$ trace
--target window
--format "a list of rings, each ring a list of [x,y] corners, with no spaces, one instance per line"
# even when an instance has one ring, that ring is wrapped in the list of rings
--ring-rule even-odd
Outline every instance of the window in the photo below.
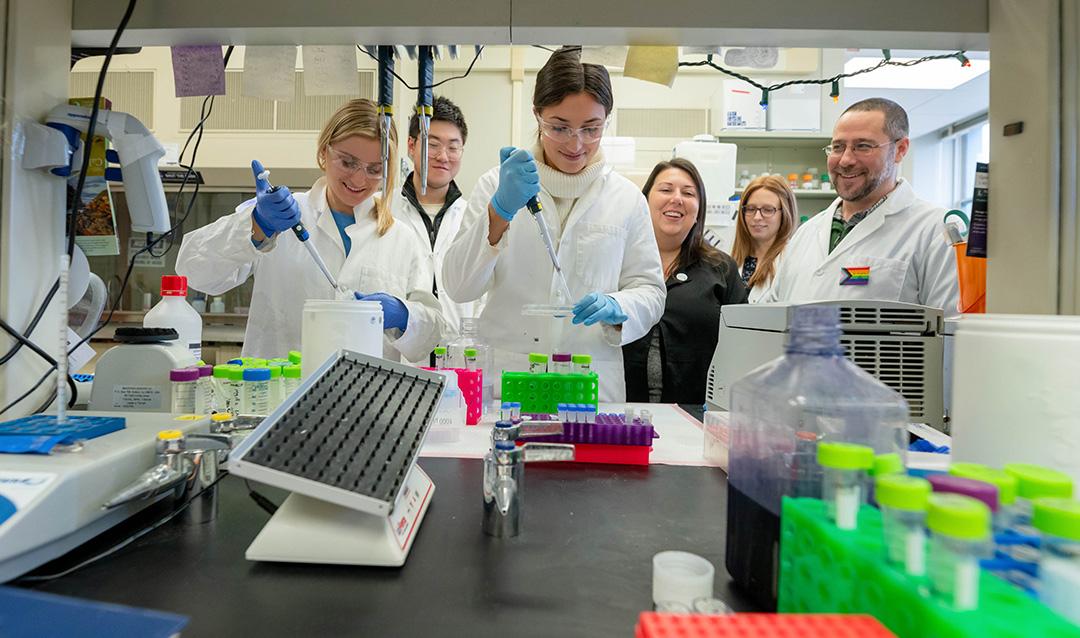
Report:
[[[989,123],[984,115],[978,120],[960,128],[944,139],[946,162],[951,156],[952,170],[952,192],[949,201],[950,208],[962,210],[970,216],[974,190],[976,162],[989,162]]]

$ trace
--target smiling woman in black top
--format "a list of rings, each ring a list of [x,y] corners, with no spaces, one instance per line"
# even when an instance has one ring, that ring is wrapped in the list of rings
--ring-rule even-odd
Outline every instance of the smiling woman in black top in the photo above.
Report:
[[[731,257],[708,244],[703,237],[706,202],[703,182],[695,166],[687,160],[678,158],[656,164],[643,189],[649,205],[654,230],[663,265],[667,288],[665,311],[659,323],[644,337],[623,347],[627,402],[704,403],[707,370],[716,346],[721,305],[746,303],[747,290],[740,277],[738,267]]]

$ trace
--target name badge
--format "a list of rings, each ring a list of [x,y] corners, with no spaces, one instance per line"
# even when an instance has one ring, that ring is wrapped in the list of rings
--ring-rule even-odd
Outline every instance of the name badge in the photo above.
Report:
[[[870,266],[865,267],[843,267],[842,270],[843,277],[839,285],[846,286],[868,285],[870,276]]]

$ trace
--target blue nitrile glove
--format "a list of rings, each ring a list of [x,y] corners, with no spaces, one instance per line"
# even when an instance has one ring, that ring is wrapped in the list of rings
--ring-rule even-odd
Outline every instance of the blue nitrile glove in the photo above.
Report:
[[[405,304],[399,299],[386,293],[380,292],[365,295],[359,292],[354,293],[357,300],[368,301],[375,301],[381,304],[384,316],[384,329],[396,328],[404,332],[408,322],[409,312]]]
[[[622,310],[618,303],[613,297],[598,292],[594,292],[587,295],[577,302],[573,308],[572,324],[579,324],[584,323],[587,327],[599,322],[613,325],[617,325],[626,321],[628,317]]]
[[[539,175],[535,161],[528,150],[508,146],[500,149],[499,185],[491,201],[492,206],[498,215],[508,221],[512,221],[514,215],[539,193]]]
[[[253,218],[263,232],[268,237],[290,228],[299,222],[301,218],[301,210],[287,187],[280,186],[272,190],[267,180],[258,177],[264,170],[263,165],[257,160],[253,160],[251,164],[252,170],[255,176],[256,194],[256,206],[253,212]]]

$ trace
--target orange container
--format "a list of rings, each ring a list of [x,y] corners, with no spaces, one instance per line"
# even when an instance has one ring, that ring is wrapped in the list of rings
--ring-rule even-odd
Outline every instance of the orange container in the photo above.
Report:
[[[987,259],[980,257],[970,257],[966,255],[967,242],[954,244],[958,272],[960,296],[960,312],[965,313],[986,313],[986,277]]]

